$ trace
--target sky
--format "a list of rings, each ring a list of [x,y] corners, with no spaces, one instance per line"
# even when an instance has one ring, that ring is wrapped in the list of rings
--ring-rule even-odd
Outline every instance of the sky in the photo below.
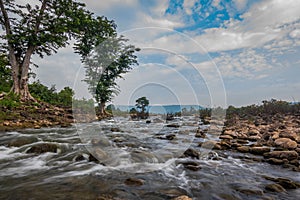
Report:
[[[118,81],[121,93],[111,102],[124,105],[133,104],[138,97],[145,96],[155,105],[178,104],[198,104],[204,106],[240,106],[259,103],[263,100],[277,99],[289,101],[300,101],[300,13],[300,1],[296,0],[158,0],[116,0],[104,1],[80,0],[86,4],[87,8],[97,15],[103,15],[116,22],[119,35],[123,35],[129,39],[129,43],[142,49],[137,53],[139,64],[133,70]],[[69,47],[59,50],[57,54],[43,59],[33,58],[40,67],[34,70],[37,74],[36,79],[49,86],[54,85],[59,90],[66,86],[70,86],[75,90],[77,98],[90,98],[87,86],[80,80],[84,79],[84,70],[78,55],[74,54],[71,45]]]

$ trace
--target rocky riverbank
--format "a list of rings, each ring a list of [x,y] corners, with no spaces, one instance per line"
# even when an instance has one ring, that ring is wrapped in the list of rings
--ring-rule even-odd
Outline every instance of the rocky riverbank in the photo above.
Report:
[[[227,121],[222,133],[219,137],[220,141],[206,141],[209,142],[213,142],[213,149],[218,150],[230,150],[242,153],[249,156],[254,155],[253,159],[264,162],[276,165],[282,165],[283,167],[291,169],[295,171],[300,171],[299,163],[300,153],[300,116],[296,115],[287,115],[278,114],[271,116],[257,116],[255,120],[243,119],[236,117],[233,119]],[[208,130],[198,130],[197,137],[205,137]]]
[[[27,103],[23,103],[16,106],[0,106],[0,131],[8,131],[21,129],[28,128],[34,128],[38,129],[42,127],[53,127],[55,126],[66,127],[70,126],[73,121],[72,109],[66,109],[57,107],[44,103],[36,103],[31,102]]]

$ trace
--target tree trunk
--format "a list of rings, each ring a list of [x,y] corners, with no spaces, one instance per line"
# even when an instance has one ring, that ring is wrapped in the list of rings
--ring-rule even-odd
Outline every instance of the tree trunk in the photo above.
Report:
[[[105,102],[100,102],[99,105],[99,114],[102,118],[103,117],[107,114],[105,110]]]

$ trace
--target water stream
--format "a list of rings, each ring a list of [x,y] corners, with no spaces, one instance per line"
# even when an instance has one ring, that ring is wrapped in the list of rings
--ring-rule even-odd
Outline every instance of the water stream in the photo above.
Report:
[[[182,195],[186,195],[195,199],[289,199],[293,200],[299,199],[300,193],[299,189],[290,190],[280,193],[267,192],[264,186],[273,182],[263,177],[283,177],[300,182],[300,174],[280,167],[263,162],[257,162],[250,159],[243,159],[246,155],[227,151],[211,151],[209,157],[197,159],[182,157],[183,152],[188,148],[192,148],[200,152],[204,150],[197,146],[204,139],[194,138],[195,133],[198,127],[198,121],[191,117],[188,117],[171,123],[181,125],[177,127],[167,127],[165,122],[155,118],[151,118],[152,124],[144,121],[131,121],[125,118],[118,118],[111,120],[86,124],[81,124],[68,128],[56,128],[28,129],[15,132],[7,132],[1,133],[0,142],[0,199],[98,199],[112,197],[116,199],[170,199]],[[27,152],[31,147],[42,143],[54,144],[58,147],[57,151],[37,154]],[[31,138],[32,142],[16,147],[8,144],[14,139],[25,137]],[[189,161],[196,162],[202,168],[197,171],[186,169],[182,163]],[[141,180],[143,184],[137,185],[125,184],[128,178]],[[98,162],[89,162],[90,153],[100,161]],[[165,139],[169,135],[175,135],[174,139]]]

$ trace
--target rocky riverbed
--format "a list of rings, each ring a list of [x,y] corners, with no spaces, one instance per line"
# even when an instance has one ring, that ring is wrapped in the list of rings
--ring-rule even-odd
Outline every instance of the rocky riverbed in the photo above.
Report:
[[[239,119],[233,124],[223,127],[222,123],[213,123],[203,126],[197,117],[187,116],[177,120],[168,122],[163,121],[159,116],[152,116],[151,123],[144,121],[132,121],[128,118],[123,117],[91,123],[78,123],[68,128],[53,128],[27,129],[11,132],[1,132],[0,145],[0,199],[99,199],[103,200],[114,199],[174,199],[178,200],[199,199],[289,199],[293,200],[298,198],[300,194],[299,160],[298,148],[299,125],[297,116],[288,116],[274,117],[272,123],[266,122],[263,118],[252,122]],[[298,143],[296,148],[294,142]]]

